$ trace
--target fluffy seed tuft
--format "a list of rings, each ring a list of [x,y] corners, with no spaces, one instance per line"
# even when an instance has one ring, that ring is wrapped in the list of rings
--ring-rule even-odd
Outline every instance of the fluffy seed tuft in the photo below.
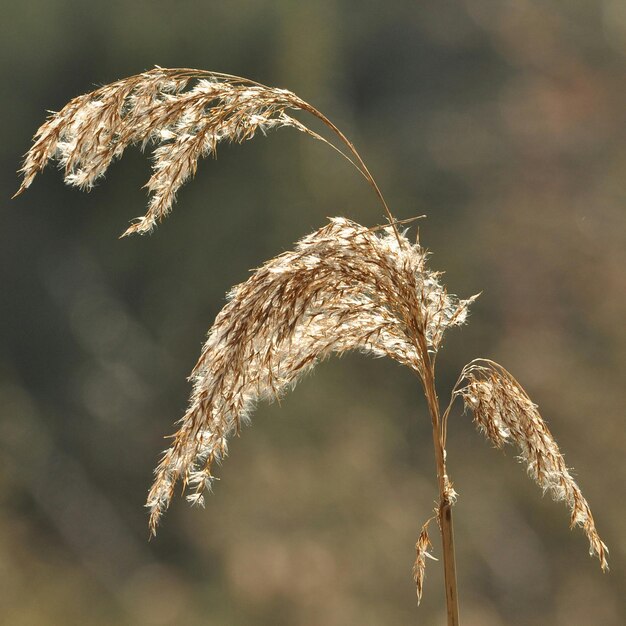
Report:
[[[226,440],[238,430],[258,400],[278,398],[296,383],[301,376],[331,354],[357,350],[377,356],[388,356],[424,376],[421,346],[425,341],[429,352],[437,353],[446,328],[464,323],[470,300],[459,301],[448,294],[435,273],[427,269],[425,251],[391,229],[369,229],[342,218],[335,218],[326,226],[301,240],[294,249],[271,260],[255,271],[249,279],[232,290],[227,304],[218,315],[191,376],[193,387],[188,410],[181,420],[182,424],[156,471],[156,477],[147,501],[151,514],[150,528],[154,534],[160,516],[168,506],[178,479],[198,495],[212,482],[212,465],[226,456]],[[191,495],[192,502],[199,502],[199,496]]]
[[[462,397],[466,408],[472,411],[476,425],[498,449],[506,443],[516,444],[520,451],[519,459],[527,465],[528,473],[543,490],[550,492],[555,501],[565,501],[571,511],[571,526],[581,526],[589,541],[591,555],[597,556],[604,571],[608,569],[608,549],[598,535],[590,508],[580,489],[569,472],[558,446],[536,406],[513,376],[501,366],[489,360],[477,359],[463,368],[460,379],[466,381],[466,385],[454,393]]]
[[[216,154],[218,143],[226,141],[241,143],[254,137],[256,133],[282,127],[293,127],[318,139],[326,141],[288,113],[293,110],[306,110],[315,114],[319,113],[290,91],[264,86],[247,79],[200,70],[158,68],[120,80],[73,99],[60,111],[52,114],[35,134],[33,145],[26,155],[22,168],[23,181],[17,195],[29,187],[36,175],[53,159],[63,168],[65,183],[88,190],[103,176],[112,161],[121,157],[129,145],[153,146],[153,173],[146,185],[150,195],[147,213],[126,230],[125,235],[137,232],[148,232],[170,212],[179,188],[196,173],[198,158]]]

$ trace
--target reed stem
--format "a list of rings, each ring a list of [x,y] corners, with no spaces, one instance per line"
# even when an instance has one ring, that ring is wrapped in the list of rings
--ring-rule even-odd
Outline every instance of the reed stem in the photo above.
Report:
[[[447,626],[460,626],[459,614],[452,511],[454,493],[446,469],[445,435],[444,431],[445,423],[441,421],[440,408],[435,386],[435,372],[434,363],[429,354],[425,338],[421,335],[417,337],[421,354],[424,362],[423,385],[432,423],[434,448],[439,491],[438,520],[442,542],[447,615]]]
[[[448,502],[440,503],[439,512],[439,519],[443,550],[444,572],[448,626],[459,626],[459,615],[456,570],[452,510],[452,505]]]

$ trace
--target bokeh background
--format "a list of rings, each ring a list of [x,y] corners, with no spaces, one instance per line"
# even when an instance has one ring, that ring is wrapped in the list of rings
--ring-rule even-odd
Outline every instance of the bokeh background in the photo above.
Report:
[[[246,279],[250,270],[337,214],[374,226],[383,219],[375,198],[358,174],[328,148],[292,130],[280,131],[242,146],[223,146],[216,161],[203,161],[195,180],[181,191],[175,212],[152,236],[117,239],[131,218],[144,212],[149,161],[131,149],[89,196],[66,186],[51,166],[24,196],[8,201],[19,184],[15,171],[45,113],[98,85],[159,65],[216,69],[291,89],[329,115],[357,144],[399,219],[427,213],[420,235],[452,291],[464,296],[483,291],[467,327],[451,332],[439,360],[439,392],[444,403],[462,365],[478,355],[494,358],[511,370],[538,402],[591,504],[600,531],[611,550],[611,573],[603,576],[580,531],[568,532],[568,512],[542,495],[516,462],[514,450],[495,452],[459,410],[451,418],[448,449],[451,476],[460,495],[455,514],[462,619],[465,625],[615,626],[625,623],[625,573],[626,239],[626,4],[621,0],[451,0],[420,2],[231,0],[226,2],[24,0],[3,5],[0,44],[3,131],[0,152],[0,622],[9,625],[393,625],[445,623],[441,563],[428,562],[423,605],[417,609],[411,573],[415,541],[437,498],[429,420],[417,380],[396,364],[354,355],[324,363],[279,405],[260,406],[251,425],[235,443],[205,510],[192,509],[176,498],[155,540],[148,542],[145,496],[163,441],[186,406],[189,372],[229,286]]]

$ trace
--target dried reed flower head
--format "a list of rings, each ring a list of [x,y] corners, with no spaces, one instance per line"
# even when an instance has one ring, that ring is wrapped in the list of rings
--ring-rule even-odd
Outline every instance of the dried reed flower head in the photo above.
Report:
[[[422,599],[426,565],[426,557],[436,561],[438,560],[429,552],[432,546],[428,532],[428,527],[433,518],[431,518],[423,525],[419,536],[415,546],[416,552],[416,558],[413,567],[413,576],[416,587],[417,600],[419,605]]]
[[[268,87],[247,79],[199,70],[158,68],[120,80],[73,99],[57,113],[53,113],[35,134],[33,145],[27,154],[21,170],[23,181],[16,195],[28,188],[36,175],[51,160],[56,160],[63,169],[66,183],[89,190],[105,172],[113,160],[118,159],[129,145],[155,145],[153,156],[153,173],[146,186],[151,194],[147,212],[123,234],[150,231],[170,210],[178,190],[196,171],[198,158],[216,154],[218,142],[227,141],[240,143],[253,137],[257,133],[280,127],[293,127],[318,139],[325,140],[289,114],[288,110],[307,110],[335,129],[319,112],[290,91]]]
[[[608,549],[598,535],[590,508],[580,489],[569,472],[558,446],[536,406],[513,376],[501,366],[489,360],[477,359],[463,368],[460,380],[466,380],[466,385],[455,392],[463,398],[466,409],[471,409],[478,428],[499,448],[506,443],[516,444],[520,451],[519,461],[526,463],[529,474],[545,492],[549,490],[554,500],[566,502],[571,512],[571,526],[582,526],[590,543],[590,554],[598,557],[603,570],[608,569]]]
[[[413,245],[402,235],[400,241],[391,228],[369,229],[342,218],[335,218],[326,226],[301,240],[294,249],[271,260],[230,292],[229,301],[218,315],[191,376],[193,387],[189,408],[181,421],[181,426],[157,469],[147,504],[151,511],[150,528],[155,531],[159,518],[170,502],[178,478],[194,489],[188,500],[201,503],[203,489],[211,484],[211,465],[226,455],[228,437],[237,431],[257,400],[277,398],[318,362],[333,353],[358,350],[378,356],[389,356],[424,377],[423,344],[432,354],[438,351],[446,328],[464,323],[470,300],[458,301],[447,293],[436,274],[426,268],[426,253],[417,243]]]

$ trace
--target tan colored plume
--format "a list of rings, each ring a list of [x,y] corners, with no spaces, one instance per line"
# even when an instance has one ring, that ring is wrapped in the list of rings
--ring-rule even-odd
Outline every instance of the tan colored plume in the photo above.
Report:
[[[459,380],[467,383],[454,393],[461,396],[466,407],[472,411],[476,425],[496,447],[500,448],[506,443],[515,444],[520,450],[519,460],[526,464],[528,473],[543,490],[549,492],[555,501],[565,501],[571,511],[571,526],[581,526],[586,534],[590,545],[590,554],[597,556],[603,570],[608,569],[608,549],[598,535],[590,508],[580,489],[570,473],[558,446],[541,415],[522,387],[508,371],[498,364],[486,359],[476,359],[464,367]]]
[[[377,186],[353,145],[336,126],[315,108],[288,90],[265,86],[249,79],[213,72],[191,69],[157,68],[114,82],[73,99],[58,112],[52,114],[38,130],[21,169],[23,181],[16,195],[24,191],[49,161],[56,160],[63,169],[65,183],[89,190],[115,159],[120,158],[128,145],[153,146],[153,173],[146,186],[151,195],[147,212],[125,231],[124,235],[149,231],[169,213],[179,188],[196,173],[198,158],[216,154],[219,142],[243,142],[254,137],[256,133],[280,127],[293,127],[328,144],[349,160],[374,188],[390,219],[391,214]],[[292,116],[290,111],[305,111],[322,121],[348,149],[350,157]]]
[[[439,282],[437,274],[427,269],[425,250],[401,236],[400,242],[391,228],[371,230],[343,218],[335,218],[326,226],[301,240],[293,251],[282,254],[255,271],[248,280],[231,291],[230,300],[217,317],[191,377],[193,388],[189,407],[171,446],[160,463],[147,503],[151,511],[151,528],[154,533],[160,516],[169,503],[179,478],[194,491],[187,497],[193,502],[201,502],[202,492],[212,482],[211,465],[226,455],[228,437],[238,430],[257,400],[277,398],[318,362],[331,354],[354,350],[392,358],[423,376],[425,370],[419,340],[425,340],[430,353],[439,350],[445,329],[464,322],[470,300],[458,301],[449,295]]]

